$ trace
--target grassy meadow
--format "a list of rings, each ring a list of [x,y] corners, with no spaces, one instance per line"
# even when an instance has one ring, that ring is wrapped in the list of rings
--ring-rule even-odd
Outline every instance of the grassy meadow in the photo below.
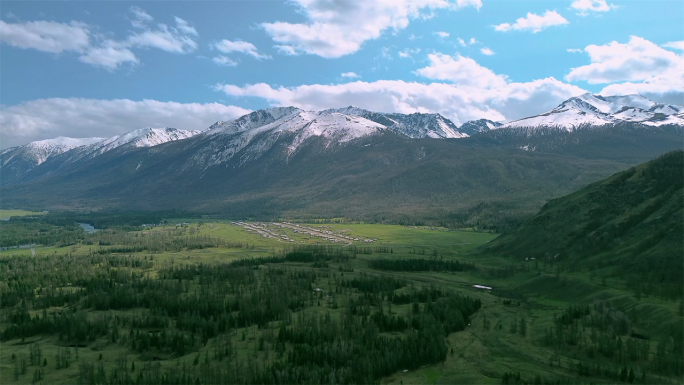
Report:
[[[31,317],[65,317],[71,314],[93,324],[90,336],[79,341],[70,331],[43,333],[26,330],[2,334],[0,354],[0,384],[29,383],[60,384],[99,383],[103,377],[138,383],[164,382],[154,373],[195,373],[185,379],[193,383],[211,383],[211,368],[224,367],[234,372],[259,371],[263,367],[276,367],[303,352],[295,337],[283,343],[280,335],[286,324],[294,332],[313,322],[350,322],[349,308],[359,305],[360,326],[374,313],[413,319],[436,298],[417,299],[420,290],[446,290],[437,297],[467,297],[481,304],[461,330],[445,334],[446,353],[443,360],[427,360],[412,368],[401,366],[374,379],[383,384],[605,383],[683,383],[679,366],[661,363],[681,359],[676,347],[668,345],[682,322],[681,301],[648,296],[638,298],[622,280],[610,278],[610,268],[563,270],[551,260],[512,259],[504,252],[484,253],[482,246],[496,238],[497,234],[471,231],[452,231],[442,228],[365,224],[301,224],[296,228],[271,223],[261,225],[278,236],[267,236],[228,221],[206,222],[196,219],[168,220],[164,225],[127,230],[107,229],[85,236],[72,245],[38,245],[31,249],[12,249],[0,252],[3,315],[0,321],[0,331],[7,330],[23,305]],[[296,297],[302,302],[279,315],[255,323],[237,324],[215,335],[181,325],[182,317],[164,316],[151,305],[107,307],[83,293],[104,273],[110,286],[124,288],[130,278],[139,289],[157,279],[179,287],[179,302],[196,297],[199,302],[211,303],[219,292],[226,292],[230,301],[264,289],[265,282],[279,282],[283,302]],[[569,321],[567,334],[555,339],[550,332],[570,306],[586,305],[595,317],[608,313],[629,319],[629,330],[618,337],[620,344],[636,339],[649,342],[644,354],[632,359],[594,352],[588,357],[590,341],[602,338],[607,329],[594,326],[587,317]],[[140,347],[140,338],[158,337],[160,329],[194,341],[185,348]],[[252,258],[263,258],[240,272],[251,278],[235,275],[237,284],[207,283],[215,272]],[[381,270],[370,266],[376,260],[412,262],[417,259],[433,261],[437,267],[427,270],[402,268]],[[288,259],[300,249],[300,253],[322,246],[330,247],[313,261]],[[335,243],[301,231],[301,226],[328,232],[337,239],[360,239]],[[382,328],[376,338],[403,339],[412,332]],[[602,367],[594,372],[582,373],[577,367],[592,362]],[[360,286],[364,282],[391,285],[379,292]],[[448,260],[463,263],[463,269],[439,268]],[[36,345],[42,350],[40,363],[30,364]],[[23,297],[16,285],[31,287],[32,297]],[[390,297],[398,293],[413,297],[408,304]],[[243,307],[225,313],[239,320]],[[309,279],[302,290],[294,279]],[[107,325],[104,330],[97,329],[98,322]],[[473,288],[481,284],[492,289]]]

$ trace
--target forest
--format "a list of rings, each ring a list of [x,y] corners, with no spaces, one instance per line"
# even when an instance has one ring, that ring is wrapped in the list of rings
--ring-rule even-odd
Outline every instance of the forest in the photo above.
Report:
[[[6,248],[0,254],[0,382],[23,384],[151,384],[436,383],[551,384],[604,383],[683,383],[683,300],[661,286],[677,280],[653,274],[640,275],[639,291],[623,272],[629,262],[611,263],[577,255],[558,258],[531,249],[528,255],[506,246],[510,236],[476,231],[447,231],[443,228],[322,221],[309,225],[343,238],[374,239],[377,243],[333,244],[286,227],[287,235],[272,238],[234,222],[164,213],[92,213],[56,212],[38,216],[15,217],[0,223],[0,240]],[[653,198],[644,204],[663,206],[672,197],[671,189],[654,186]],[[639,252],[665,256],[673,245],[667,243]],[[618,177],[612,187],[649,173],[638,170]],[[77,223],[91,223],[98,231],[88,234]],[[621,226],[641,226],[642,216]],[[549,207],[564,207],[555,201]]]

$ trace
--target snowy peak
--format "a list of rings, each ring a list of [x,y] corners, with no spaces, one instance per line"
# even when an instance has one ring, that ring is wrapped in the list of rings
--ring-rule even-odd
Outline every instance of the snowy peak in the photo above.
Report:
[[[37,164],[43,163],[48,157],[60,154],[75,148],[92,144],[103,140],[103,138],[94,137],[92,138],[80,138],[58,137],[57,138],[31,142],[25,146],[27,151],[31,151],[36,156]]]
[[[469,136],[459,131],[458,127],[448,119],[439,114],[417,113],[409,114],[373,112],[356,107],[351,106],[332,110],[326,110],[362,117],[380,124],[395,132],[411,138],[460,138]]]
[[[601,126],[625,122],[631,122],[654,126],[670,124],[679,125],[684,125],[683,107],[674,105],[659,104],[639,95],[613,96],[605,96],[586,94],[568,99],[555,108],[542,114],[506,123],[501,127],[553,127],[571,130],[584,125]]]
[[[495,129],[501,126],[503,124],[486,119],[475,120],[469,121],[463,124],[459,129],[460,132],[469,136],[474,135],[478,133],[485,132]]]
[[[189,138],[200,133],[200,131],[188,130],[181,130],[174,128],[142,128],[125,134],[114,136],[91,145],[89,150],[98,151],[100,154],[123,146],[138,147],[153,147],[165,143]]]
[[[273,108],[258,110],[233,120],[225,122],[220,120],[208,128],[207,132],[212,133],[210,134],[221,132],[231,134],[246,131],[250,129],[260,127],[274,122],[279,119],[303,111],[295,107],[277,107]]]
[[[80,138],[58,137],[56,138],[31,142],[25,145],[6,149],[1,152],[0,164],[3,166],[13,160],[17,161],[20,159],[33,167],[39,165],[44,162],[50,157],[61,154],[70,150],[76,148],[93,144],[103,140],[103,138]]]

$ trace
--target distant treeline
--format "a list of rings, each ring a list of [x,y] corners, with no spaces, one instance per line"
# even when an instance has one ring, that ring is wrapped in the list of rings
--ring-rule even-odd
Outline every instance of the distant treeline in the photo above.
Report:
[[[374,269],[380,270],[397,271],[462,271],[475,269],[473,264],[466,262],[461,262],[457,260],[446,260],[433,258],[427,259],[414,258],[410,259],[374,259],[370,261],[369,266]]]

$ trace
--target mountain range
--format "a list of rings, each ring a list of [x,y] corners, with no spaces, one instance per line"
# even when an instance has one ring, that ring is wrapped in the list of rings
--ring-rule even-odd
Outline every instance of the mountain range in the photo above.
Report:
[[[658,104],[640,96],[604,97],[589,94],[568,100],[547,113],[504,124],[483,119],[467,122],[459,127],[439,114],[406,114],[374,112],[354,107],[309,112],[295,107],[278,107],[255,111],[229,122],[218,121],[204,131],[146,128],[110,138],[57,138],[3,150],[0,154],[0,184],[3,207],[77,207],[157,209],[176,208],[237,216],[256,215],[269,217],[306,215],[355,217],[365,220],[383,220],[387,218],[458,223],[504,223],[537,210],[544,201],[670,150],[681,148],[684,121],[680,106]]]

